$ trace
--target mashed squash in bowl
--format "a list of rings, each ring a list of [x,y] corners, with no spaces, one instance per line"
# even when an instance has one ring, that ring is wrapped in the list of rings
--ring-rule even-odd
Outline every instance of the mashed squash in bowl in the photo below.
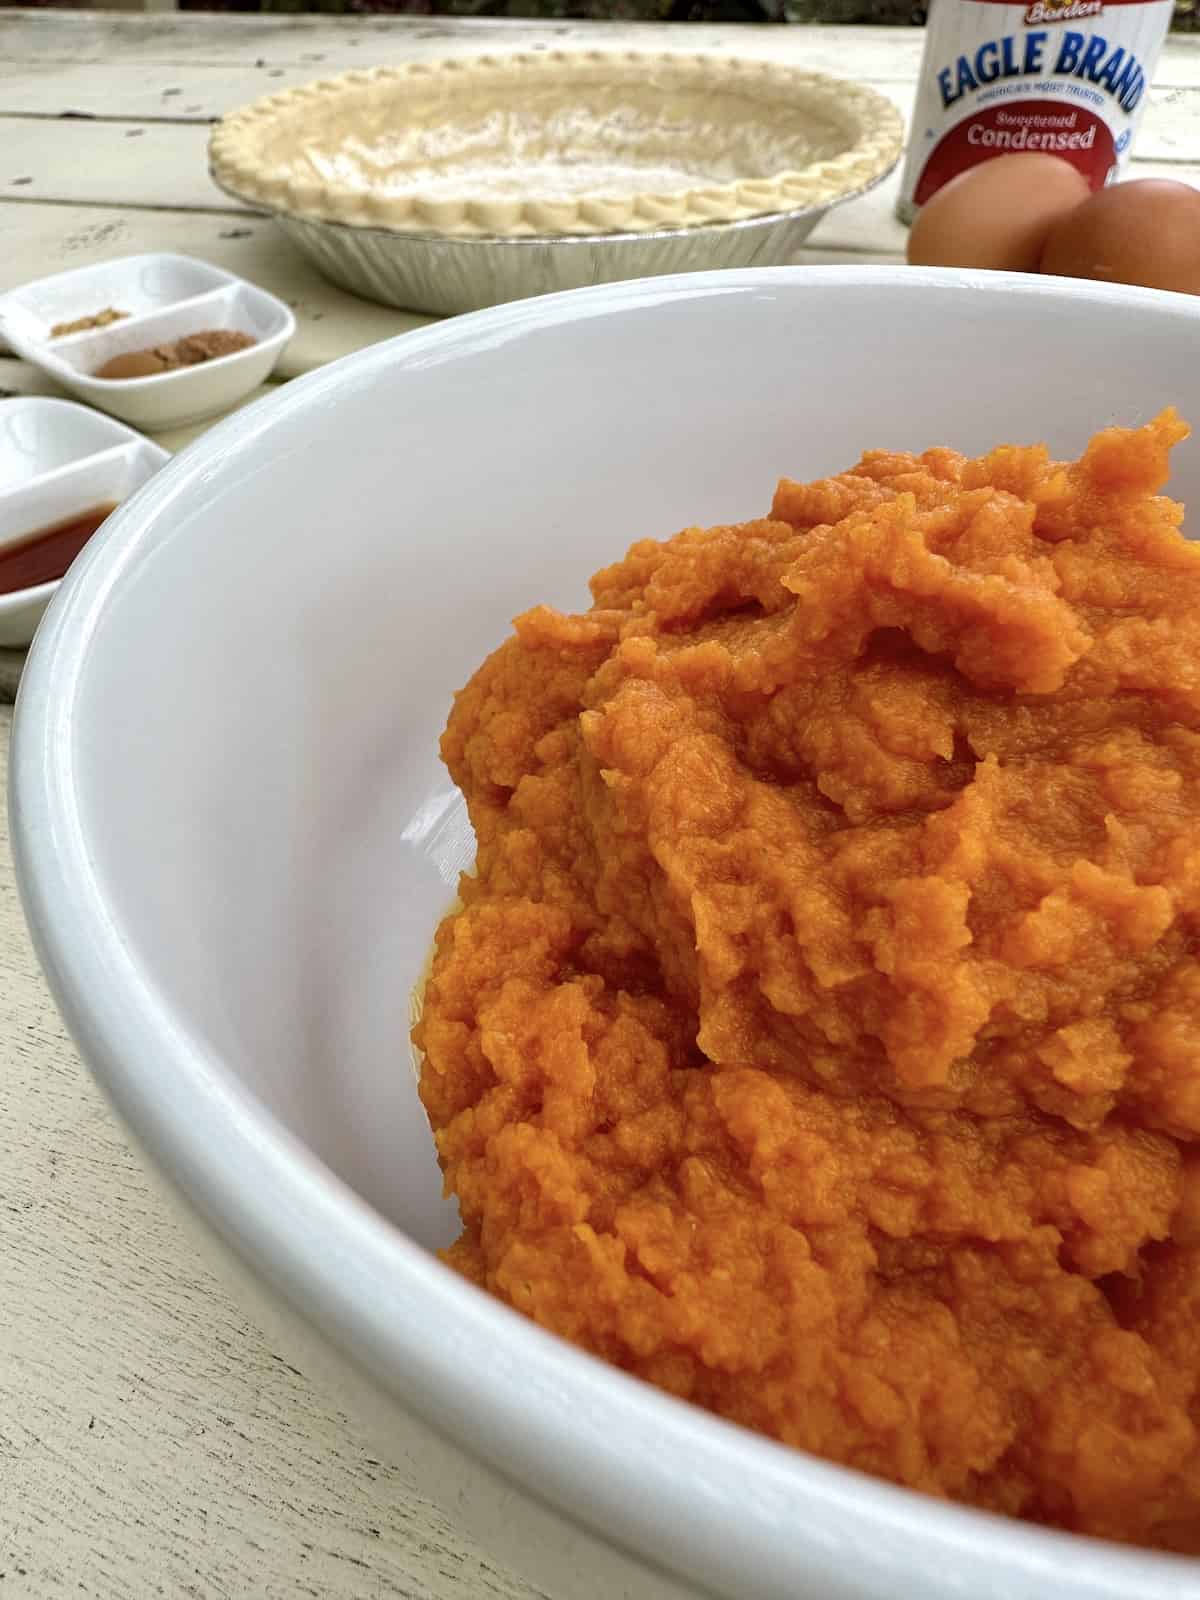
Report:
[[[639,543],[594,579],[588,612],[529,611],[456,699],[441,751],[469,806],[479,856],[438,936],[415,1039],[423,1054],[421,1093],[464,1230],[447,1257],[458,1270],[551,1330],[665,1390],[793,1446],[928,1492],[1083,1533],[1200,1554],[1200,548],[1181,536],[1182,508],[1160,495],[1183,424],[1169,411],[1142,428],[1100,432],[1077,463],[1057,463],[1043,447],[1002,446],[976,461],[937,447],[918,457],[872,450],[840,477],[778,486],[769,518]]]

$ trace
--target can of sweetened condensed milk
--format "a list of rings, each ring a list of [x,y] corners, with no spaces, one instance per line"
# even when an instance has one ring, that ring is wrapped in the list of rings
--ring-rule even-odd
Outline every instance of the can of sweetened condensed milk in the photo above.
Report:
[[[1000,154],[1023,151],[1054,154],[1076,166],[1095,190],[1116,179],[1127,162],[1148,88],[1172,16],[1173,0],[1031,0],[1026,5],[998,0],[934,0],[927,27],[923,61],[898,211],[906,223],[939,187],[966,169]]]

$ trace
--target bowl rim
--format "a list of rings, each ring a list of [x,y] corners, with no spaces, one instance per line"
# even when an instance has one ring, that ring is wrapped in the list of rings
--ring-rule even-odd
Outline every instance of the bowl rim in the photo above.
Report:
[[[678,298],[782,297],[779,290],[1021,295],[1039,301],[1085,300],[1105,315],[1130,306],[1200,328],[1200,301],[1164,292],[1022,275],[873,266],[760,268],[635,280],[500,306],[403,334],[310,374],[216,426],[123,503],[59,588],[35,642],[20,686],[11,754],[10,813],[18,885],[36,949],[62,1015],[95,1077],[154,1163],[206,1224],[303,1319],[440,1436],[570,1522],[659,1570],[739,1600],[779,1600],[806,1592],[846,1600],[908,1592],[929,1600],[969,1593],[1032,1600],[1053,1589],[1064,1600],[1158,1600],[1200,1592],[1200,1565],[1184,1557],[1132,1550],[942,1502],[791,1450],[668,1396],[557,1339],[458,1277],[360,1199],[252,1096],[172,1008],[132,955],[97,881],[76,791],[77,704],[98,624],[123,576],[169,527],[172,509],[206,482],[218,460],[236,463],[264,436],[384,369],[451,360],[579,318],[650,308]]]

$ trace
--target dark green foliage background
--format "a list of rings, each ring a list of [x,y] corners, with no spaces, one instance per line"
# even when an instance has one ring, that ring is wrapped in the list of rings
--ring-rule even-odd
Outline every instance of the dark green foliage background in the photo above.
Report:
[[[925,0],[261,0],[261,4],[244,8],[279,13],[381,14],[484,16],[569,19],[595,18],[668,21],[722,21],[915,25],[925,22]],[[1200,31],[1200,0],[1177,0],[1174,28],[1184,31]],[[210,9],[202,1],[193,7],[184,0],[184,9]]]

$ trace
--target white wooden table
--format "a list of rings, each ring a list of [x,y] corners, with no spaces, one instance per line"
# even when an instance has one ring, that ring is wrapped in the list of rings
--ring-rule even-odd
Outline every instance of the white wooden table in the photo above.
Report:
[[[0,819],[0,1597],[304,1597],[529,1600],[533,1591],[495,1569],[294,1370],[279,1359],[191,1254],[87,1079],[38,975],[17,902],[6,832]],[[51,271],[139,250],[178,249],[230,267],[281,295],[296,308],[300,330],[280,372],[283,380],[424,320],[362,303],[327,285],[260,220],[234,207],[207,180],[204,153],[209,121],[258,94],[352,66],[542,42],[753,51],[871,81],[909,110],[922,40],[918,31],[543,24],[0,11],[0,291]],[[1200,36],[1170,42],[1145,114],[1136,170],[1200,180]],[[828,218],[802,261],[898,260],[904,233],[892,217],[895,182]],[[54,392],[33,370],[0,353],[0,391]],[[11,710],[0,706],[0,785],[4,780]],[[190,433],[159,436],[176,449]]]

